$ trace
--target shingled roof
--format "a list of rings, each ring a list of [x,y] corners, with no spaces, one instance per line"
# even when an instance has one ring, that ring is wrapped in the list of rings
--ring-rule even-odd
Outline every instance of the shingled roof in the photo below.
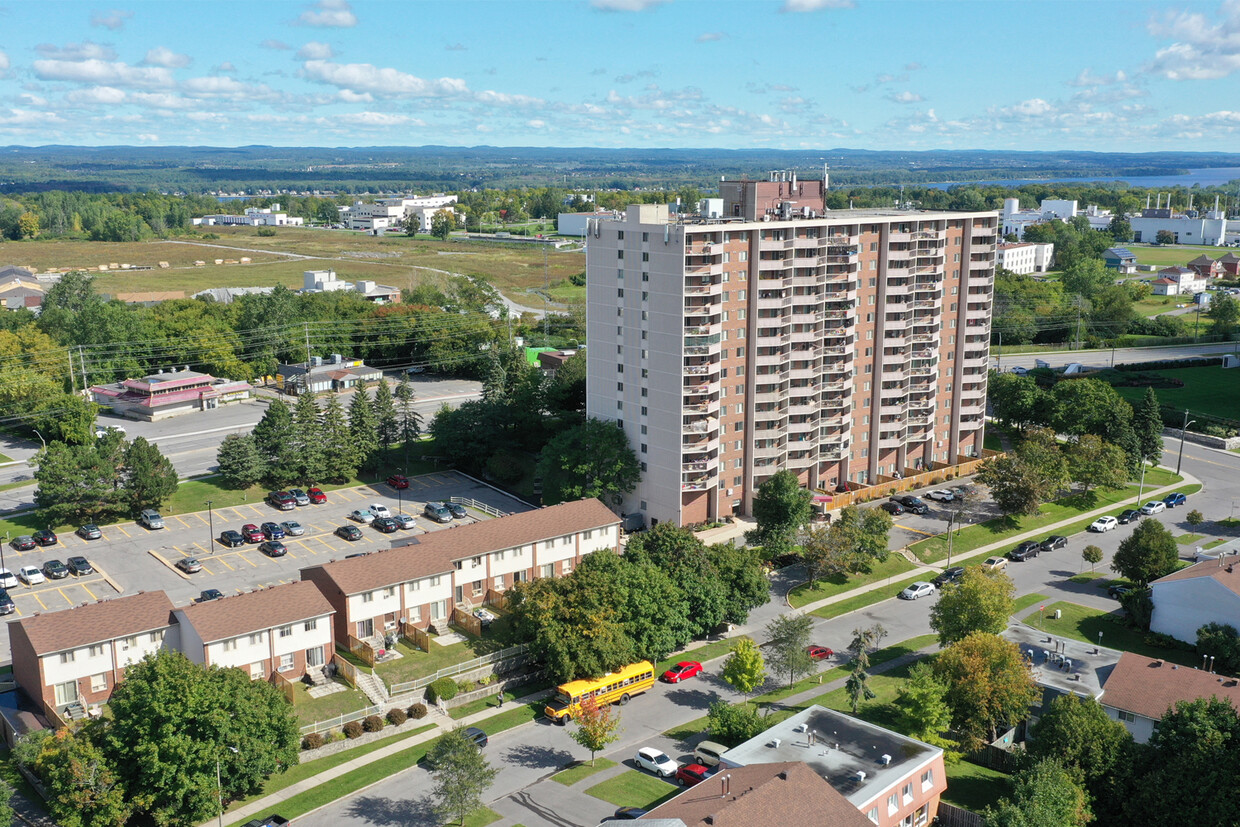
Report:
[[[1178,701],[1187,701],[1214,696],[1230,700],[1233,706],[1240,708],[1240,683],[1237,679],[1125,652],[1106,681],[1101,703],[1109,707],[1134,713],[1156,721]]]
[[[334,609],[313,582],[297,581],[264,589],[194,604],[178,610],[206,644],[334,613]]]
[[[413,579],[453,571],[453,561],[529,544],[564,535],[619,524],[619,518],[597,499],[585,499],[429,533],[413,538],[408,544],[360,557],[344,559],[312,568],[324,570],[346,596],[400,583]]]
[[[84,605],[67,610],[25,617],[15,621],[29,640],[36,655],[43,655],[123,638],[168,627],[174,622],[172,618],[173,605],[164,591],[145,592]]]
[[[1175,572],[1158,579],[1150,585],[1154,585],[1174,581],[1204,578],[1211,578],[1236,594],[1240,596],[1240,572],[1236,568],[1236,562],[1233,558],[1232,563],[1225,560],[1206,560]]]

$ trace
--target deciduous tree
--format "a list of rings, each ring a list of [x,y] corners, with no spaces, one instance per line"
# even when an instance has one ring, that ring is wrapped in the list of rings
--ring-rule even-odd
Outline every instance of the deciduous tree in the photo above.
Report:
[[[732,704],[724,700],[718,700],[711,703],[707,717],[711,738],[726,746],[736,746],[758,735],[767,727],[755,704],[747,703]]]
[[[1240,302],[1230,295],[1216,295],[1205,314],[1215,323],[1213,329],[1215,333],[1225,335],[1231,334],[1240,322]]]
[[[781,555],[791,550],[792,541],[798,530],[808,522],[812,515],[812,494],[801,485],[794,474],[786,470],[780,470],[765,480],[759,487],[753,498],[752,511],[757,526],[746,538],[750,543],[761,546],[769,558]]]
[[[452,211],[448,209],[440,209],[433,215],[431,223],[431,234],[442,241],[446,241],[456,226],[456,218]]]
[[[947,701],[952,710],[953,729],[965,751],[972,751],[997,738],[1000,726],[1021,721],[1040,694],[1024,658],[1016,644],[987,632],[975,632],[949,646],[939,654],[934,663],[935,673],[948,684]]]
[[[1129,476],[1127,455],[1121,448],[1103,441],[1100,437],[1087,434],[1076,437],[1069,445],[1067,452],[1068,473],[1071,479],[1081,485],[1085,492],[1089,492],[1091,488],[1096,487],[1112,490],[1126,488]]]
[[[1196,645],[1198,653],[1214,658],[1213,668],[1225,674],[1235,674],[1240,671],[1240,638],[1235,627],[1225,623],[1211,622],[1200,627],[1197,631]]]
[[[996,571],[969,566],[959,582],[945,585],[939,598],[931,609],[930,626],[938,633],[940,646],[944,647],[961,640],[976,632],[999,634],[1006,627],[1014,605],[1015,586],[1011,579],[1001,571]]]
[[[431,795],[436,804],[436,811],[444,818],[458,819],[462,827],[468,815],[483,806],[482,796],[495,780],[498,770],[490,765],[481,751],[466,737],[464,727],[458,727],[441,736],[427,755],[427,763],[431,768],[435,783]]]
[[[620,720],[618,715],[613,712],[613,706],[600,707],[593,697],[582,698],[579,711],[574,721],[576,727],[570,734],[573,740],[591,753],[590,765],[595,766],[595,754],[619,739]]]
[[[1132,739],[1124,725],[1108,715],[1103,707],[1093,698],[1068,694],[1055,697],[1034,726],[1026,749],[1034,759],[1057,759],[1076,780],[1096,796],[1109,781],[1124,758],[1124,753],[1131,745]]]
[[[607,421],[591,418],[581,425],[561,433],[551,439],[543,449],[537,468],[543,479],[543,501],[550,504],[588,497],[600,498],[612,504],[636,486],[640,475],[638,460],[622,429]]]
[[[1084,791],[1055,759],[1044,759],[1017,774],[1013,783],[1013,795],[1009,798],[1002,798],[996,806],[985,811],[985,822],[988,827],[1082,827],[1093,820]]]
[[[946,700],[948,685],[936,675],[931,665],[925,661],[919,661],[910,668],[908,678],[898,689],[895,703],[905,720],[907,733],[916,739],[945,748],[955,745],[945,734],[951,725],[951,710]]]
[[[41,740],[39,751],[30,766],[48,791],[47,805],[50,813],[61,827],[119,827],[127,823],[133,808],[126,789],[103,753],[86,735],[63,728],[50,737]],[[0,824],[8,825],[11,821],[0,816]]]
[[[724,664],[721,674],[722,679],[739,692],[747,695],[762,687],[767,679],[765,664],[760,649],[754,641],[747,637],[740,637],[733,642],[731,652]]]
[[[808,674],[813,671],[814,663],[806,651],[812,627],[812,619],[809,615],[799,614],[783,614],[769,621],[765,628],[768,639],[767,648],[767,663],[774,674],[787,675],[790,687],[797,678]]]
[[[1091,565],[1091,571],[1094,571],[1097,563],[1102,561],[1104,555],[1103,551],[1098,545],[1086,545],[1082,552],[1083,559]]]
[[[1032,515],[1038,513],[1041,503],[1050,499],[1068,483],[1067,465],[1054,439],[1054,434],[1045,429],[1030,429],[1026,434],[1026,438],[1014,452],[987,461],[978,472],[977,480],[988,486],[996,503],[1003,512],[1010,515]]]
[[[1140,521],[1136,529],[1121,542],[1112,560],[1111,569],[1142,587],[1175,570],[1179,557],[1178,546],[1173,535],[1159,520],[1145,519]]]

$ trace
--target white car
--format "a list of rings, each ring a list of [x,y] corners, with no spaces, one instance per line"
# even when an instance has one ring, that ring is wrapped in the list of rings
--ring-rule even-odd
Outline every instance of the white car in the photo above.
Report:
[[[280,525],[288,536],[300,536],[305,533],[305,529],[299,522],[290,520],[281,523]]]
[[[380,504],[372,504],[368,507],[370,512],[374,518],[384,518],[393,516],[387,506]]]
[[[648,747],[643,747],[637,753],[634,760],[638,767],[665,778],[673,776],[680,766],[675,761],[659,750]]]
[[[984,569],[995,571],[1001,571],[1007,567],[1008,561],[1005,557],[989,557],[980,565]]]
[[[38,567],[32,566],[24,566],[19,569],[18,577],[29,586],[31,586],[45,582],[45,577]]]
[[[941,489],[939,490],[931,491],[924,495],[926,499],[942,502],[950,502],[955,499],[955,495],[950,489]]]
[[[899,595],[900,598],[908,600],[915,600],[921,597],[933,595],[935,591],[935,586],[931,583],[923,581],[918,581],[905,588]]]
[[[17,578],[9,569],[0,569],[0,588],[6,589],[18,587],[19,583]]]
[[[1117,518],[1112,516],[1103,516],[1094,521],[1088,528],[1089,531],[1101,533],[1114,529],[1119,525]]]
[[[374,522],[375,516],[369,510],[361,509],[351,511],[348,516],[351,519],[364,524],[368,524]]]
[[[1140,512],[1144,515],[1151,515],[1162,512],[1166,510],[1166,504],[1161,501],[1152,501],[1141,507]]]

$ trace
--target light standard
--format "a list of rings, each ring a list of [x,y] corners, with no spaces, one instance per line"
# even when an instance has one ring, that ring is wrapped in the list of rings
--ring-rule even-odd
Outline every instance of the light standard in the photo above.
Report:
[[[1195,420],[1188,420],[1189,411],[1186,408],[1184,415],[1185,422],[1181,430],[1181,440],[1177,462],[1176,474],[1179,475],[1182,463],[1183,450],[1186,432],[1188,425],[1195,424]]]
[[[208,547],[212,555],[214,552],[214,539],[212,501],[209,500],[204,503],[208,507],[209,519],[209,530]]]
[[[223,827],[223,805],[220,758],[220,754],[217,750],[216,771],[217,783],[218,821],[219,827]],[[234,755],[239,753],[238,749],[231,746],[226,746]]]
[[[45,450],[47,446],[45,440],[41,434],[37,429],[32,428],[32,431],[39,437],[42,444],[43,449]]]

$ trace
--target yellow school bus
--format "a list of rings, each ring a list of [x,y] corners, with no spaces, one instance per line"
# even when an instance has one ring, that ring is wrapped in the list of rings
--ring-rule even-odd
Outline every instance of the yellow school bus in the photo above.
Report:
[[[592,697],[599,706],[618,703],[624,706],[632,696],[646,691],[653,687],[655,680],[653,665],[648,661],[641,661],[627,666],[596,679],[591,679],[572,681],[559,686],[556,694],[545,708],[546,716],[562,725],[567,724],[580,709],[580,704],[584,698]]]

